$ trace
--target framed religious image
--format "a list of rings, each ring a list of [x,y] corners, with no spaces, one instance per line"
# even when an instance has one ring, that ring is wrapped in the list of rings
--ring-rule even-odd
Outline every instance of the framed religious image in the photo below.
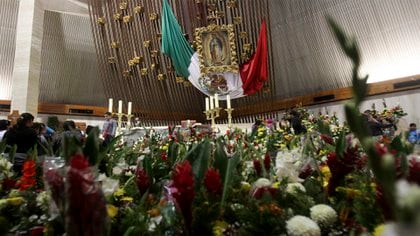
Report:
[[[236,48],[235,37],[233,25],[209,25],[209,26],[195,29],[195,38],[200,65],[200,71],[202,76],[215,73],[231,72],[236,73],[238,72],[238,66]]]

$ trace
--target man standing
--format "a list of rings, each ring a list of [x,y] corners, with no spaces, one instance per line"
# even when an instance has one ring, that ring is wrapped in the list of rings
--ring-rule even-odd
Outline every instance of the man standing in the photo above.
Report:
[[[420,135],[418,131],[415,123],[411,123],[410,126],[408,134],[408,141],[413,144],[416,144],[420,139]]]
[[[115,137],[117,126],[116,120],[112,119],[112,113],[108,112],[106,112],[105,115],[105,121],[103,126],[102,135],[104,140],[103,142],[103,146],[107,146],[112,140]]]

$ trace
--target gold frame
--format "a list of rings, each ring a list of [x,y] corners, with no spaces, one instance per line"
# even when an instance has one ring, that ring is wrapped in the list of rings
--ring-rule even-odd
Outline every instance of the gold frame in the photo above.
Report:
[[[195,29],[195,38],[200,65],[200,71],[202,76],[213,73],[217,73],[230,72],[237,73],[239,68],[238,63],[237,57],[235,36],[234,29],[233,25],[217,25],[213,24],[206,27],[198,28]],[[219,53],[215,53],[214,46],[211,45],[213,41],[218,44],[219,50],[218,48]]]

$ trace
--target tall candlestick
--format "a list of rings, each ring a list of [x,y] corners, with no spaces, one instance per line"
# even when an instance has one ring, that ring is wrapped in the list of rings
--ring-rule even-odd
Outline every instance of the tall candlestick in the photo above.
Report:
[[[209,109],[209,99],[207,96],[205,99],[205,110],[208,111]]]
[[[218,108],[219,106],[219,101],[217,92],[214,96],[215,102],[215,108]]]
[[[227,108],[230,109],[231,108],[231,104],[230,95],[229,94],[225,97],[227,97]]]
[[[108,112],[112,113],[113,107],[113,99],[111,98],[109,98],[108,111]]]
[[[118,105],[118,113],[122,113],[122,100],[119,100]]]
[[[132,111],[132,102],[128,102],[128,109],[127,114],[130,115],[131,115]]]
[[[210,109],[214,109],[214,105],[213,100],[214,99],[213,96],[211,96],[209,97],[210,103]]]

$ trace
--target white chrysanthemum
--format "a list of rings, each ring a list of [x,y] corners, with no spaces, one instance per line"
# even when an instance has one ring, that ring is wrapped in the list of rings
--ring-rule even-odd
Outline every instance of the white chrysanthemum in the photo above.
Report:
[[[7,178],[9,178],[13,176],[12,165],[13,164],[6,159],[2,157],[0,157],[0,180]]]
[[[319,236],[321,235],[321,231],[319,226],[318,226],[316,222],[315,222],[309,218],[304,216],[303,216],[298,215],[293,217],[286,222],[286,227],[288,235],[293,236]]]
[[[313,220],[322,226],[326,227],[330,226],[336,222],[337,218],[337,214],[335,210],[331,207],[328,205],[323,204],[319,204],[310,208],[310,215]]]
[[[300,183],[288,183],[286,188],[286,192],[290,194],[297,194],[299,192],[306,192],[306,190],[304,186]]]

